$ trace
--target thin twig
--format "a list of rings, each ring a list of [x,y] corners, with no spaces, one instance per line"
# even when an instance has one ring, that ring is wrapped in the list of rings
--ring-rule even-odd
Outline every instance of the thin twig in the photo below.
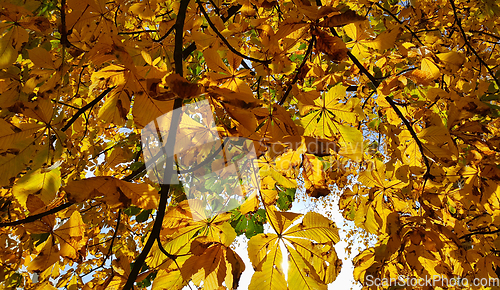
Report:
[[[316,39],[315,40],[315,35],[312,35],[312,38],[310,39],[308,47],[303,59],[301,63],[297,69],[294,77],[291,82],[288,86],[285,92],[281,98],[278,104],[283,105],[291,91],[293,86],[298,80],[299,76],[311,53]]]
[[[117,236],[119,226],[120,226],[121,219],[121,215],[122,211],[120,208],[118,212],[117,222],[115,227],[115,231],[114,231],[108,251],[102,262],[101,267],[103,267],[106,261],[110,256],[112,253],[112,248],[115,240]]]
[[[395,15],[391,12],[385,8],[379,3],[376,3],[374,4],[388,14],[400,24],[404,26],[417,40],[422,46],[425,46],[423,42],[422,42],[414,31],[410,29],[410,28],[408,25],[404,24],[404,22],[398,19],[396,15]]]
[[[219,15],[224,23],[226,22],[237,13],[242,6],[243,5],[235,5],[237,6],[232,6],[232,7],[228,9],[228,13],[227,17],[222,16],[224,15]],[[191,53],[197,49],[196,44],[197,43],[193,42],[185,49],[183,51],[183,59],[185,60]]]
[[[193,172],[197,170],[203,166],[207,164],[211,161],[215,160],[215,157],[219,154],[230,139],[228,138],[224,138],[226,139],[222,142],[221,146],[219,146],[217,150],[216,150],[208,156],[201,162],[193,166],[192,168],[178,171],[180,174],[184,174]]]
[[[118,35],[125,35],[138,34],[147,33],[160,32],[157,30],[144,30],[140,31],[136,31],[122,32],[118,32]]]
[[[500,86],[500,82],[496,77],[494,73],[491,69],[486,63],[479,55],[476,51],[472,46],[468,40],[464,30],[461,24],[461,19],[458,17],[455,4],[453,0],[449,0],[450,4],[451,4],[455,20],[465,43],[473,53],[482,65],[484,65],[490,75],[493,79],[499,88]]]
[[[117,86],[113,86],[108,88],[104,91],[96,98],[92,101],[83,107],[78,110],[77,112],[68,122],[61,130],[63,132],[70,128],[70,127],[85,111],[94,106],[107,95],[110,91],[116,87]]]
[[[175,29],[175,25],[173,25],[166,33],[166,34],[161,37],[157,40],[153,39],[154,40],[152,41],[157,43],[162,41],[167,37],[169,36],[171,32]]]
[[[473,232],[465,235],[464,235],[458,238],[460,239],[464,239],[470,237],[474,235],[480,235],[495,234],[500,232],[500,229],[496,229],[498,230],[488,231]]]
[[[54,99],[51,99],[51,101],[56,103],[62,105],[78,110],[81,109],[75,106],[64,103]]]
[[[221,40],[228,48],[230,51],[239,56],[245,59],[255,62],[265,64],[267,64],[271,62],[271,60],[262,60],[247,56],[243,54],[231,46],[229,42],[227,40],[218,30],[210,19],[210,18],[204,8],[202,3],[198,0],[197,2],[200,9],[202,13],[206,19],[208,23],[211,28]]]
[[[469,32],[482,34],[488,36],[492,37],[496,39],[500,40],[500,36],[495,35],[491,33],[484,31],[474,30],[470,30]]]

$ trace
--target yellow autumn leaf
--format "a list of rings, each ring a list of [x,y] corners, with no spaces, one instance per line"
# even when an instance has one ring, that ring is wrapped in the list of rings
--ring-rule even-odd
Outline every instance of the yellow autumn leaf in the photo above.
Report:
[[[15,62],[18,56],[17,52],[12,45],[12,29],[11,31],[5,34],[0,37],[0,69],[8,68],[11,65]]]
[[[36,288],[36,290],[56,290],[57,288],[53,286],[50,282],[46,281],[48,282],[45,282]]]
[[[360,119],[365,117],[359,105],[359,100],[352,98],[345,102],[340,101],[346,96],[346,88],[340,84],[331,88],[331,89],[319,99],[314,100],[315,105],[305,105],[300,108],[301,115],[306,115],[300,121],[305,129],[304,135],[314,137],[318,137],[327,139],[331,139],[335,136],[343,131],[348,131],[342,128],[346,126],[342,123],[354,124]],[[358,141],[359,138],[352,136],[346,136],[346,140],[343,143]],[[352,132],[347,135],[352,135]]]
[[[213,239],[219,243],[228,246],[232,243],[236,236],[236,232],[227,221],[232,217],[230,213],[219,214],[210,218],[202,200],[194,200],[192,199],[183,201],[169,211],[166,215],[163,221],[162,235],[166,238],[162,242],[164,248],[168,253],[178,255],[186,254],[190,249],[190,243],[199,231],[204,232],[204,235]],[[145,261],[154,268],[159,263],[149,259]]]
[[[454,51],[449,51],[451,52],[441,53],[436,55],[442,62],[449,65],[460,66],[465,62],[465,58],[464,55],[458,52]]]
[[[422,58],[421,66],[421,70],[428,79],[434,79],[440,76],[441,75],[440,71],[438,67],[431,58],[427,57],[423,59]]]
[[[181,272],[173,270],[167,271],[169,270],[160,269],[154,280],[152,287],[152,290],[157,290],[170,289],[179,290],[184,287],[186,283],[182,276]]]
[[[355,128],[350,126],[343,125],[338,127],[340,135],[339,141],[340,149],[339,154],[345,156],[352,158],[354,160],[358,161],[362,160],[364,147],[363,146],[363,135],[359,130]]]
[[[385,31],[379,35],[373,40],[364,42],[365,45],[371,48],[373,48],[380,51],[384,51],[393,47],[396,40],[402,30],[403,29],[399,27],[389,30]]]
[[[60,244],[60,254],[65,257],[72,259],[77,259],[79,255],[78,252],[81,249],[86,245],[87,238],[85,237],[86,227],[79,212],[75,210],[68,220],[60,226],[54,231],[54,235],[58,240]]]
[[[231,288],[236,288],[238,284],[240,275],[244,271],[245,267],[244,263],[238,255],[230,248],[222,244],[211,238],[201,237],[194,240],[191,245],[191,251],[194,255],[187,259],[181,268],[182,276],[187,280],[198,273],[200,273],[204,279],[204,288],[209,289],[219,289],[223,282]]]
[[[304,184],[306,192],[309,196],[318,198],[319,197],[328,195],[330,192],[326,177],[326,169],[323,164],[316,156],[309,154],[304,154],[303,161],[303,166],[304,170],[302,174],[304,178]]]
[[[131,92],[123,86],[119,86],[114,89],[106,96],[104,104],[98,111],[98,118],[102,120],[107,123],[113,123],[117,125],[123,125],[127,119],[127,115],[130,109],[131,101]]]
[[[61,185],[60,173],[60,169],[58,168],[48,171],[42,170],[40,169],[25,175],[17,181],[13,188],[13,193],[14,195],[21,205],[26,206],[26,202],[29,195],[32,194],[37,196],[47,205],[51,203],[55,197]]]
[[[137,15],[146,19],[153,19],[155,15],[155,10],[157,9],[157,5],[156,1],[150,1],[146,3],[140,2],[142,3],[136,3],[131,6],[130,5],[129,11],[136,15]]]
[[[334,62],[339,62],[347,58],[347,50],[346,46],[342,40],[338,37],[329,35],[327,32],[320,30],[315,31],[317,36],[316,43],[316,49],[328,55]]]
[[[278,212],[272,207],[267,207],[267,213],[269,221],[276,234],[260,234],[251,238],[248,245],[248,252],[250,260],[256,270],[250,284],[249,289],[326,289],[328,283],[334,281],[340,271],[341,264],[332,245],[339,241],[338,230],[333,222],[317,213],[310,212],[305,215],[300,223],[293,225],[303,215],[287,212]],[[285,244],[285,249],[288,254],[288,279],[285,280],[282,264],[281,243]]]
[[[27,266],[27,271],[43,271],[45,270],[55,263],[59,261],[60,257],[60,253],[58,248],[56,244],[54,244],[54,240],[52,235],[50,235],[44,244],[40,246],[41,249],[36,258],[33,259]]]
[[[259,205],[259,201],[256,193],[253,193],[241,204],[240,211],[242,214],[246,214],[250,212],[253,212],[257,210]],[[276,197],[277,193],[277,191],[275,195],[274,197]],[[264,196],[266,195],[264,194],[263,194]]]
[[[133,204],[144,209],[153,209],[157,207],[159,198],[156,189],[147,184],[138,184],[125,181],[111,177],[93,177],[87,179],[70,182],[64,189],[67,194],[69,199],[76,202],[81,202],[91,198],[101,197],[107,202],[109,206],[116,207],[126,206]]]
[[[325,17],[325,20],[321,21],[319,24],[320,26],[333,27],[343,26],[347,24],[353,23],[366,20],[366,18],[357,14],[355,11],[349,9],[349,10],[346,11],[337,15],[333,15],[328,17]]]
[[[253,262],[251,257],[252,263],[257,270],[253,275],[250,282],[249,289],[267,289],[286,290],[288,289],[282,266],[283,260],[282,254],[278,242],[278,240],[274,234],[264,235],[259,235],[260,239],[251,239],[248,245],[249,256],[252,257],[249,253],[261,252],[264,247],[267,249],[269,247],[271,251],[263,253],[266,259],[255,260]],[[268,240],[274,240],[271,242]]]
[[[40,47],[36,47],[28,51],[29,52],[30,60],[37,66],[41,68],[51,69],[55,69],[56,68],[53,61],[52,62],[52,57],[50,53],[46,50]]]
[[[373,248],[369,248],[363,251],[354,258],[353,263],[355,267],[353,275],[355,280],[363,282],[365,281],[365,274],[367,269],[372,266],[375,262],[375,252]]]

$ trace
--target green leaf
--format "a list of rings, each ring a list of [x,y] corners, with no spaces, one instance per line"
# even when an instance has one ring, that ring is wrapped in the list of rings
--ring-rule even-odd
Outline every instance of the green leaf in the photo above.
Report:
[[[279,209],[285,211],[291,208],[293,201],[295,200],[295,196],[296,188],[291,189],[287,188],[284,190],[280,190],[278,194],[277,204]]]
[[[130,216],[134,216],[140,213],[141,211],[142,210],[138,207],[134,206],[131,206],[129,207],[123,211],[126,214]]]
[[[140,223],[141,223],[147,220],[148,219],[150,214],[152,210],[143,210],[141,213],[136,216],[136,221]]]
[[[31,237],[34,242],[35,247],[39,246],[41,244],[47,240],[50,235],[50,233],[44,233],[40,234],[32,234]]]

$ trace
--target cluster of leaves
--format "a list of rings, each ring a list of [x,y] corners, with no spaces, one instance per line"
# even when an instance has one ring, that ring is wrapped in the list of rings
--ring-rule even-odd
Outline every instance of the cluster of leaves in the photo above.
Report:
[[[336,194],[332,186],[342,189],[339,204],[345,218],[352,220],[359,229],[376,235],[378,242],[355,258],[354,279],[363,283],[368,278],[429,277],[497,278],[500,265],[500,149],[499,74],[500,7],[495,1],[402,1],[272,0],[198,1],[0,0],[0,268],[0,284],[2,288],[47,289],[130,289],[134,288],[180,289],[189,284],[205,289],[236,289],[245,264],[231,246],[237,235],[247,235],[249,258],[255,270],[249,289],[326,289],[342,268],[333,246],[339,239],[337,227],[327,218],[312,212],[303,216],[288,211],[300,185],[311,199]],[[259,187],[238,209],[210,217],[197,200],[187,200],[182,186],[156,184],[145,175],[140,132],[150,121],[200,99],[209,101],[218,129],[196,134],[217,134],[221,137],[243,137],[257,142]],[[183,158],[184,162],[211,155],[216,148]],[[281,265],[284,260],[288,261],[287,275]],[[264,233],[266,223],[271,232]]]

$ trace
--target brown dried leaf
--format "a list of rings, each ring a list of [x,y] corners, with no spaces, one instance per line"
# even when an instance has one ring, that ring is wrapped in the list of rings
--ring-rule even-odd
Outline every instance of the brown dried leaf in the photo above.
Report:
[[[333,61],[338,62],[347,59],[347,48],[343,41],[339,37],[335,37],[328,34],[328,33],[321,30],[316,30],[315,35],[317,36],[316,41],[316,50],[320,51],[330,56]]]
[[[338,27],[343,26],[350,23],[353,23],[366,20],[366,18],[357,14],[354,10],[349,10],[345,12],[340,14],[327,17],[322,21],[319,24],[319,26],[326,27]]]

